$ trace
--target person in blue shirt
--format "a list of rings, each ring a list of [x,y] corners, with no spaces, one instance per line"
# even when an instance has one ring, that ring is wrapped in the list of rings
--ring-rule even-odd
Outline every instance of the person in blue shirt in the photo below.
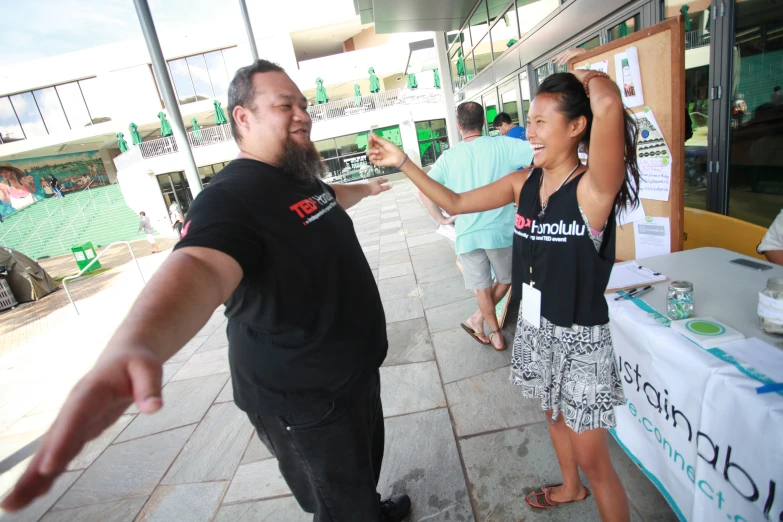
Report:
[[[476,292],[479,310],[461,324],[465,331],[482,344],[491,345],[497,350],[504,350],[505,346],[495,312],[495,306],[508,291],[511,280],[511,269],[513,226],[515,215],[514,205],[510,204],[485,212],[472,213],[446,219],[438,206],[422,195],[422,199],[430,214],[440,223],[455,222],[456,244],[456,253],[461,264],[466,288]],[[530,165],[533,157],[532,147],[529,142],[503,137],[482,136],[485,118],[482,106],[475,102],[466,102],[457,107],[457,120],[462,140],[445,152],[437,161],[429,173],[429,177],[453,191],[458,193],[467,192],[490,184],[525,165]],[[491,333],[487,337],[484,330],[484,320],[488,324]]]
[[[501,135],[522,140],[527,140],[526,135],[526,129],[514,123],[513,122],[509,114],[502,112],[495,117],[492,125],[499,131]]]

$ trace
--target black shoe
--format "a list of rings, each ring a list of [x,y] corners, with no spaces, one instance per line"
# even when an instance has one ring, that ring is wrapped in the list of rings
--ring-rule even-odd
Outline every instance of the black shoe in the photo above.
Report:
[[[380,507],[380,522],[399,522],[405,519],[410,512],[411,504],[410,498],[405,494],[401,494],[399,495],[395,495],[381,502]]]

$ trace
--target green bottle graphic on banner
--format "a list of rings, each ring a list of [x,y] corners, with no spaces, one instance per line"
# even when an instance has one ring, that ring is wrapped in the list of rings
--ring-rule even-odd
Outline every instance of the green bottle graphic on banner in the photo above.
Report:
[[[635,89],[628,60],[627,58],[622,58],[622,75],[624,88],[624,92],[626,97],[635,96]]]

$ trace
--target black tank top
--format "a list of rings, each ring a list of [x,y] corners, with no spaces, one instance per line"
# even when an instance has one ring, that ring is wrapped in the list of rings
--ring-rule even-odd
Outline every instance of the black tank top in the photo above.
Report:
[[[569,327],[575,324],[582,326],[602,325],[608,323],[608,308],[604,295],[615,259],[615,217],[613,209],[606,224],[600,249],[596,249],[579,208],[577,197],[577,187],[583,176],[579,175],[551,196],[545,216],[540,220],[541,207],[539,193],[542,170],[534,169],[522,189],[515,223],[515,232],[513,240],[513,258],[512,295],[518,300],[521,296],[522,283],[530,284],[530,269],[532,257],[534,287],[542,292],[541,301],[541,315],[557,326]]]

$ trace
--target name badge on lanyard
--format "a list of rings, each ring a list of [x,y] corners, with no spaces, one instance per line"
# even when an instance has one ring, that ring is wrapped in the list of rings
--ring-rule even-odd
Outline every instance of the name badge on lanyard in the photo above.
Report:
[[[522,288],[522,317],[525,322],[536,328],[540,328],[541,318],[541,291],[526,283],[523,283]]]

